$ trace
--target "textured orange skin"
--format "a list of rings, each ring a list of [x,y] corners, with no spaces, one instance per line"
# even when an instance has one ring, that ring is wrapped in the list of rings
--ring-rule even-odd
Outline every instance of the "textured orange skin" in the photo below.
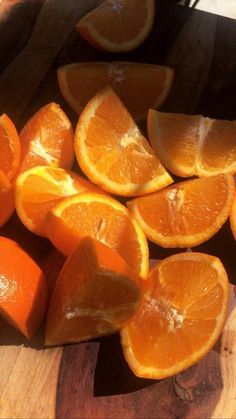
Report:
[[[18,329],[26,338],[31,339],[37,332],[44,318],[46,312],[48,299],[48,292],[47,283],[43,274],[40,268],[31,258],[16,242],[4,237],[0,237],[0,312],[12,326]]]

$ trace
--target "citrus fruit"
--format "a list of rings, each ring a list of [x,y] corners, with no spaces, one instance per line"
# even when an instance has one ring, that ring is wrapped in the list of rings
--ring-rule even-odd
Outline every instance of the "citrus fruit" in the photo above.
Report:
[[[15,127],[13,123],[9,117],[5,114],[0,116],[0,170],[4,172],[4,173],[11,181],[17,173],[19,167],[20,161],[20,141]]]
[[[16,181],[15,195],[16,209],[18,215],[23,224],[31,231],[42,236],[46,236],[45,222],[45,218],[50,209],[63,199],[68,196],[88,191],[100,192],[98,188],[87,180],[76,173],[61,168],[46,166],[36,166],[19,175]]]
[[[230,213],[230,224],[233,235],[236,241],[236,193],[234,196],[233,202]]]
[[[119,98],[109,86],[95,95],[89,102],[83,111],[80,117],[76,128],[75,137],[75,151],[78,162],[82,170],[92,182],[98,185],[103,189],[114,194],[125,196],[134,196],[149,193],[161,188],[171,183],[172,179],[161,164],[150,147],[146,139],[140,131],[129,113]]]
[[[135,314],[141,302],[141,290],[138,279],[124,260],[112,249],[100,242],[89,237],[84,237],[80,242],[76,250],[66,261],[59,276],[51,298],[47,319],[46,332],[46,345],[55,345],[82,341],[113,333],[126,324]]]
[[[178,373],[194,364],[209,352],[221,334],[226,319],[229,297],[229,284],[226,271],[218,258],[204,254],[191,252],[183,252],[169,257],[159,262],[150,273],[148,279],[145,283],[144,302],[137,314],[121,332],[121,338],[124,354],[129,366],[137,376],[156,379],[161,379]]]
[[[40,268],[24,250],[15,242],[4,237],[0,237],[0,313],[11,325],[17,329],[30,340],[37,332],[44,318],[47,307],[47,283]]]
[[[76,113],[80,114],[87,103],[97,92],[109,84],[125,105],[135,120],[145,119],[149,108],[158,109],[163,103],[167,97],[172,86],[174,71],[168,67],[143,63],[121,62],[117,61],[115,62],[98,62],[76,63],[66,65],[59,68],[57,72],[59,85],[62,94],[67,102]]]
[[[179,176],[188,177],[193,175],[202,176],[209,176],[220,173],[227,172],[236,172],[236,147],[235,143],[236,129],[236,121],[217,120],[204,117],[200,115],[191,115],[167,113],[159,112],[155,110],[150,110],[148,114],[148,133],[151,145],[164,166],[173,173]]]
[[[90,236],[102,242],[117,251],[131,267],[135,273],[145,278],[148,272],[148,252],[147,241],[141,229],[126,207],[111,197],[100,194],[92,193],[84,193],[66,198],[54,207],[48,214],[46,218],[47,235],[57,249],[67,256],[73,253],[78,245],[81,238],[85,236]]]
[[[13,213],[15,208],[14,191],[12,186],[9,180],[4,173],[0,170],[0,198],[2,205],[1,203],[0,210],[0,227],[4,225],[10,218]]]
[[[73,145],[73,132],[70,121],[60,107],[60,106],[54,103],[51,103],[38,110],[26,124],[20,133],[20,138],[22,151],[21,156],[21,164],[20,171],[22,172],[34,166],[48,165],[70,169],[73,163],[74,154]]]
[[[155,243],[165,247],[188,247],[195,246],[207,240],[215,234],[222,226],[228,217],[231,209],[235,189],[233,176],[230,174],[220,174],[214,176],[185,181],[170,186],[161,191],[145,196],[136,198],[128,202],[128,206],[148,238]]]
[[[103,3],[80,19],[76,25],[76,28],[79,32],[93,47],[104,50],[114,52],[125,52],[130,51],[140,46],[150,33],[153,25],[155,12],[155,1],[153,0],[129,0],[105,0]]]

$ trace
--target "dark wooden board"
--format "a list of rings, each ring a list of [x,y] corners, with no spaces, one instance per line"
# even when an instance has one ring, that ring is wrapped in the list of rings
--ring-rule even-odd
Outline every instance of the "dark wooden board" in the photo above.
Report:
[[[49,102],[55,101],[61,105],[75,125],[77,118],[64,101],[59,91],[56,76],[57,67],[71,62],[100,60],[104,61],[125,60],[169,65],[175,69],[175,78],[172,91],[162,109],[168,111],[198,113],[217,118],[236,119],[236,21],[211,14],[189,9],[164,0],[156,0],[157,10],[155,24],[151,35],[138,49],[128,54],[109,54],[96,51],[82,40],[74,28],[75,21],[102,0],[4,0],[0,4],[0,113],[9,113],[19,130],[36,109]],[[235,388],[236,374],[236,319],[235,296],[232,286],[230,313],[223,335],[213,350],[199,363],[176,377],[160,381],[139,379],[132,374],[123,358],[118,335],[91,342],[46,350],[43,346],[43,328],[34,341],[29,343],[2,320],[0,320],[0,418],[118,418],[142,419],[161,418],[236,418]],[[46,239],[41,239],[28,232],[15,216],[0,230],[0,234],[17,240],[35,259],[46,273],[51,287],[65,259],[50,244]],[[218,255],[223,261],[232,284],[236,283],[235,243],[228,223],[208,242],[196,248],[196,250]],[[150,256],[157,260],[179,251],[177,249],[167,250],[150,244]]]

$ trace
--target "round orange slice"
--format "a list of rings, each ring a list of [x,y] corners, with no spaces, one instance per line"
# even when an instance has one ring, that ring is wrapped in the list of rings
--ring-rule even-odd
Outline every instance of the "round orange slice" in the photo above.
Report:
[[[77,126],[75,136],[75,151],[78,162],[82,170],[92,182],[98,185],[103,189],[114,194],[125,196],[134,196],[146,194],[157,190],[171,183],[172,179],[158,160],[145,137],[141,133],[131,116],[119,98],[109,86],[95,95],[89,102],[80,116]]]
[[[22,151],[21,156],[21,162],[20,171],[22,172],[32,167],[45,165],[49,166],[60,167],[67,169],[71,168],[73,163],[74,155],[73,143],[74,135],[70,121],[60,107],[60,106],[54,103],[51,103],[39,109],[26,124],[20,133],[20,138]]]
[[[159,379],[174,375],[193,365],[209,352],[221,334],[226,319],[229,297],[229,284],[226,272],[219,258],[200,253],[184,252],[167,258],[156,265],[150,273],[145,285],[144,302],[137,314],[121,332],[121,338],[124,354],[129,366],[137,376],[146,378]]]
[[[105,0],[102,4],[80,19],[76,25],[76,28],[79,32],[90,44],[96,48],[113,52],[125,52],[133,50],[143,43],[143,42],[151,32],[154,20],[155,12],[155,0],[127,0]]]
[[[172,185],[162,190],[146,196],[136,198],[128,202],[128,206],[146,235],[148,239],[161,246],[166,247],[189,247],[198,245],[212,237],[222,226],[228,217],[231,209],[235,189],[233,176],[230,174],[221,174],[219,175],[186,181]]]
[[[155,150],[156,154],[164,166],[173,173],[182,177],[189,177],[193,175],[202,176],[209,176],[221,173],[229,172],[236,173],[236,149],[235,145],[236,127],[236,121],[215,120],[199,115],[191,115],[168,113],[161,112],[151,109],[148,114],[148,134],[152,148]]]
[[[102,242],[117,251],[131,267],[135,273],[145,278],[148,272],[148,249],[146,237],[132,215],[127,208],[113,198],[101,194],[91,193],[84,193],[66,198],[54,207],[48,214],[46,218],[47,233],[49,238],[57,249],[67,256],[73,253],[78,245],[81,238],[85,236],[90,236]]]
[[[13,123],[9,117],[5,114],[0,116],[0,170],[3,171],[6,176],[11,180],[13,179],[17,172],[19,167],[20,161],[20,141],[15,127]]]
[[[15,208],[14,191],[12,186],[9,180],[4,173],[0,170],[0,198],[2,205],[1,203],[0,210],[0,227],[2,226],[9,220],[13,213]]]
[[[143,63],[121,62],[117,61],[115,62],[99,62],[77,63],[70,64],[60,67],[57,72],[59,85],[62,94],[67,102],[76,113],[80,114],[87,103],[96,93],[107,85],[110,85],[115,92],[121,99],[135,120],[145,119],[149,108],[158,109],[163,103],[167,97],[172,86],[174,71],[168,67]]]
[[[36,166],[24,172],[17,178],[15,192],[16,211],[23,224],[31,231],[41,236],[46,236],[45,218],[47,214],[55,205],[68,196],[84,192],[91,191],[99,193],[99,189],[87,180],[79,175],[77,173],[60,168],[47,166]]]

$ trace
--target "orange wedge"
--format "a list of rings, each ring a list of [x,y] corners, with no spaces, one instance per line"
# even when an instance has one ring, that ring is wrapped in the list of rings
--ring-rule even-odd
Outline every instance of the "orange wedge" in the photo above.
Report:
[[[61,271],[52,295],[47,318],[46,333],[46,345],[55,345],[82,341],[113,333],[120,329],[123,326],[133,317],[140,305],[141,301],[141,290],[138,279],[124,260],[112,249],[90,237],[84,237],[80,242],[78,247],[75,251],[67,260]]]
[[[73,132],[70,121],[60,107],[60,106],[54,103],[51,103],[38,110],[27,123],[20,133],[20,138],[22,150],[20,171],[22,172],[32,167],[46,165],[68,169],[72,167],[74,157],[73,142]]]
[[[171,183],[172,179],[161,164],[150,147],[146,139],[140,131],[127,110],[118,97],[109,86],[101,91],[91,99],[80,116],[77,126],[75,136],[75,151],[78,162],[82,170],[90,180],[105,190],[112,193],[124,196],[134,196],[149,193],[159,189]]]
[[[145,119],[149,108],[158,109],[163,103],[168,95],[172,85],[174,73],[172,69],[167,67],[143,63],[121,62],[116,62],[98,62],[78,63],[70,64],[60,67],[57,72],[59,85],[62,94],[67,102],[76,113],[80,114],[87,103],[96,93],[107,85],[110,85],[125,105],[135,120]]]
[[[227,172],[236,172],[236,149],[235,145],[236,129],[236,121],[215,120],[198,115],[191,115],[167,113],[150,110],[148,114],[148,133],[151,145],[164,166],[177,176],[188,177],[193,175],[202,176],[210,176],[216,174]]]
[[[20,161],[20,141],[15,127],[13,123],[9,117],[5,114],[0,116],[0,170],[3,171],[6,176],[11,180],[13,179],[17,172],[19,167]]]
[[[19,217],[22,222],[28,229],[36,234],[46,237],[45,219],[47,214],[55,205],[68,196],[89,191],[99,192],[98,188],[87,180],[78,175],[77,173],[60,168],[47,166],[36,166],[22,173],[17,179],[15,193],[16,210]]]
[[[0,170],[0,198],[1,202],[0,209],[0,227],[4,225],[10,218],[14,212],[15,206],[14,193],[13,188],[9,180],[4,173]]]
[[[122,258],[133,268],[134,272],[144,278],[148,275],[148,250],[147,241],[143,232],[126,207],[114,199],[105,195],[93,193],[84,193],[66,198],[54,207],[48,214],[46,218],[47,233],[49,238],[57,249],[67,256],[72,254],[78,245],[81,238],[85,236],[90,236],[102,242],[117,251]]]
[[[155,0],[105,0],[102,4],[80,19],[76,25],[76,28],[80,33],[90,44],[96,48],[113,52],[125,52],[133,50],[143,43],[143,42],[151,32],[154,20],[155,10]]]
[[[233,176],[230,174],[221,174],[219,175],[187,181],[172,185],[162,190],[146,196],[136,198],[128,202],[128,206],[146,235],[148,239],[161,246],[166,247],[189,247],[198,245],[212,237],[222,226],[228,217],[231,209],[235,189]]]
[[[226,271],[218,258],[204,254],[191,252],[178,254],[169,257],[159,263],[150,273],[145,285],[144,303],[138,313],[121,332],[121,337],[124,354],[129,366],[137,376],[146,378],[159,379],[174,375],[193,365],[209,352],[221,334],[226,319],[229,297],[229,284]]]

